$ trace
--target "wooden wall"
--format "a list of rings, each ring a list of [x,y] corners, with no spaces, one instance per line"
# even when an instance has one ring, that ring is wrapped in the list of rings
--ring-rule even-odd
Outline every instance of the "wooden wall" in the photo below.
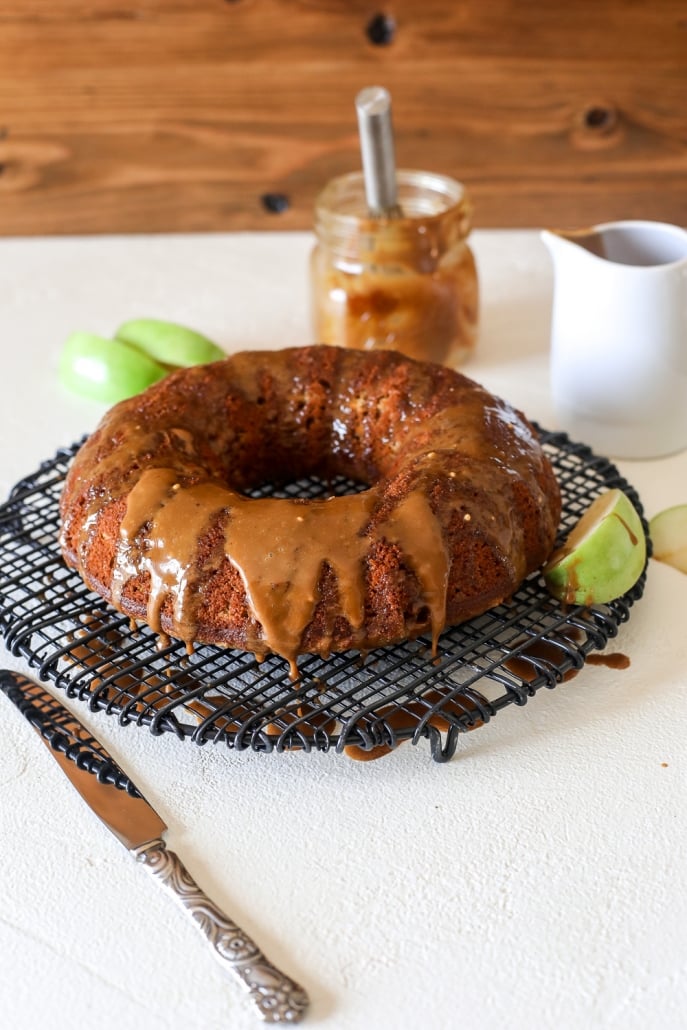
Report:
[[[578,226],[605,219],[644,217],[687,223],[687,2],[683,0],[581,0],[541,3],[513,0],[85,0],[0,0],[0,234],[35,234],[308,228],[315,194],[330,177],[359,166],[354,96],[363,85],[382,84],[393,93],[398,165],[434,169],[462,179],[472,191],[477,226]]]

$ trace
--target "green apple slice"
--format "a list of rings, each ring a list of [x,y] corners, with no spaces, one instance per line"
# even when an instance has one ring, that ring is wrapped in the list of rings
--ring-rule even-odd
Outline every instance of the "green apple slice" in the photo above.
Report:
[[[554,553],[544,569],[544,580],[549,591],[557,598],[569,604],[604,604],[624,594],[631,589],[643,571],[646,560],[646,539],[640,516],[625,493],[618,489],[611,489],[597,497],[572,530],[563,546]]]
[[[63,385],[71,391],[101,402],[112,404],[139,393],[166,375],[168,371],[147,355],[121,341],[112,341],[94,334],[85,332],[74,332],[67,340],[61,352],[59,363],[59,377]]]
[[[687,574],[687,504],[680,504],[661,511],[650,520],[649,527],[649,533],[653,547],[653,557]]]
[[[226,357],[225,352],[209,339],[197,331],[175,323],[151,318],[140,318],[126,321],[118,329],[114,337],[136,347],[150,357],[168,366],[185,367],[217,361]]]

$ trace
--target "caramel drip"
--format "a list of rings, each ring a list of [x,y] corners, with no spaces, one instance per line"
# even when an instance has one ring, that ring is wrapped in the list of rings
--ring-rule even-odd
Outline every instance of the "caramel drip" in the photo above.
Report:
[[[630,539],[632,545],[635,546],[639,543],[638,538],[629,525],[617,512],[613,512],[614,517],[620,522],[627,533]]]
[[[384,535],[390,542],[398,544],[407,558],[420,582],[426,603],[430,610],[434,654],[445,623],[446,598],[449,570],[449,557],[440,527],[425,496],[418,491],[413,491],[401,502],[388,518],[383,529]]]
[[[125,517],[120,527],[120,537],[125,546],[130,545],[134,538],[145,524],[156,514],[156,509],[160,507],[166,497],[171,495],[172,489],[177,483],[177,475],[174,469],[160,468],[152,468],[143,473],[127,498],[127,508]]]
[[[161,610],[168,596],[173,598],[173,633],[188,643],[193,641],[196,627],[195,606],[191,596],[196,577],[194,573],[198,542],[210,527],[215,517],[237,497],[232,491],[212,483],[202,483],[183,488],[179,485],[175,471],[171,469],[149,469],[143,473],[128,497],[126,514],[120,528],[120,536],[112,579],[112,602],[118,607],[123,589],[130,578],[140,572],[148,572],[151,580],[146,620],[154,631],[161,633]]]
[[[310,622],[318,600],[318,583],[326,561],[337,576],[341,612],[355,631],[362,624],[364,615],[363,555],[369,544],[365,531],[378,496],[374,490],[324,501],[249,499],[217,484],[205,483],[181,488],[172,469],[146,469],[130,493],[121,529],[112,582],[112,603],[118,607],[127,582],[142,571],[150,575],[147,622],[155,632],[161,632],[161,610],[168,596],[173,599],[173,633],[188,642],[195,636],[197,600],[193,592],[198,542],[222,512],[227,511],[223,551],[240,573],[253,615],[262,625],[266,647],[294,662],[305,626]],[[335,503],[339,535],[331,535],[331,503]]]
[[[377,498],[376,490],[372,489],[359,494],[306,502],[268,498],[249,500],[239,497],[232,508],[226,529],[225,552],[241,575],[253,613],[262,625],[269,648],[293,663],[305,628],[311,620],[318,601],[318,585],[324,563],[328,563],[337,575],[341,611],[355,630],[361,626],[364,614],[364,587],[362,558],[370,544],[365,531]],[[338,533],[332,533],[332,505],[336,506],[336,524]]]
[[[267,649],[286,657],[294,671],[302,635],[312,618],[319,599],[319,585],[325,563],[333,570],[337,581],[340,611],[354,631],[363,626],[365,595],[363,558],[373,540],[384,538],[400,547],[419,581],[429,610],[434,646],[444,625],[449,560],[439,524],[422,492],[412,491],[373,529],[369,527],[379,494],[374,488],[358,494],[311,501],[268,498],[250,499],[212,482],[180,487],[173,469],[147,469],[129,494],[126,513],[122,523],[112,582],[112,603],[119,607],[124,588],[131,578],[145,571],[150,577],[147,622],[156,633],[162,632],[161,613],[166,600],[172,598],[172,633],[188,643],[194,639],[199,601],[196,590],[198,542],[225,511],[223,552],[240,574],[252,613],[262,627],[263,639],[252,643],[257,651]],[[337,533],[332,534],[332,506],[335,505]]]

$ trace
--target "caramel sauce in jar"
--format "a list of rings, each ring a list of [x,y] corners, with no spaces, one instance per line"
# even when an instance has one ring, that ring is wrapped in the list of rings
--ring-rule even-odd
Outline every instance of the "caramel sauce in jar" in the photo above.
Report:
[[[402,170],[397,173],[398,209],[388,217],[372,217],[368,214],[362,173],[352,173],[332,180],[317,198],[315,209],[316,244],[311,257],[311,289],[315,338],[320,342],[361,350],[394,349],[414,358],[455,366],[465,361],[476,347],[478,318],[478,277],[474,257],[467,240],[471,226],[471,207],[462,184],[444,176],[428,172]]]

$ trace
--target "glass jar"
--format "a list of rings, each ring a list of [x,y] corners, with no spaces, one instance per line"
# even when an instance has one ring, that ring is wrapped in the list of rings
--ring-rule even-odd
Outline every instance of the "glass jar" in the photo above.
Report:
[[[397,172],[398,217],[373,218],[368,213],[362,172],[344,175],[331,181],[318,196],[315,207],[315,229],[317,240],[311,259],[311,286],[315,339],[320,342],[358,349],[394,349],[415,358],[453,365],[463,362],[474,350],[477,336],[478,308],[478,280],[474,257],[467,241],[471,226],[471,207],[462,184],[445,176],[423,171],[401,170]]]

